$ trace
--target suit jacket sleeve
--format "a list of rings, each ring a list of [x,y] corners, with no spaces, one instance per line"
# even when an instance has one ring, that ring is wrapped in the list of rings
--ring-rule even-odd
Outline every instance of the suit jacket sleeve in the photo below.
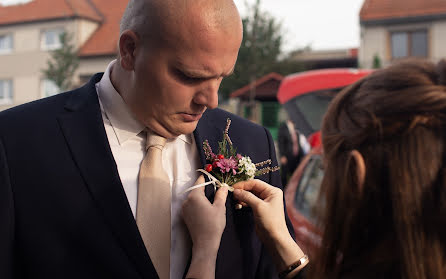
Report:
[[[269,254],[264,245],[262,245],[260,260],[257,270],[256,274],[256,278],[269,279],[274,278],[274,279],[278,278],[278,272],[274,266],[273,261]],[[275,149],[274,142],[269,131],[265,129],[269,144],[269,157],[272,161],[272,166],[278,166]],[[283,190],[280,177],[279,171],[269,173],[269,179],[268,183],[274,186],[278,187]],[[285,216],[288,229],[294,239],[294,231],[291,223],[286,213],[286,207],[284,207],[285,212]],[[285,206],[285,200],[284,203]]]
[[[2,142],[0,138],[0,278],[5,279],[9,279],[13,278],[13,261],[14,257],[13,253],[14,239],[14,208],[11,185],[9,178],[9,173],[5,150]]]

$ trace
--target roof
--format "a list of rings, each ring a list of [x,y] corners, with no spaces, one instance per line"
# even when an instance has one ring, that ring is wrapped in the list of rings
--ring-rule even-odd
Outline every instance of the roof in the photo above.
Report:
[[[336,68],[338,69],[327,69],[307,71],[287,76],[282,82],[277,94],[277,98],[281,104],[284,104],[295,97],[308,93],[323,90],[340,88],[351,84],[372,72],[372,70],[362,69]]]
[[[120,21],[129,0],[113,0],[113,4],[108,0],[35,0],[28,3],[11,6],[0,6],[0,25],[8,25],[27,22],[41,21],[59,19],[70,17],[77,17],[92,20],[100,23],[98,27],[87,41],[80,47],[79,56],[84,57],[110,55],[115,55],[117,52],[117,44],[119,36],[119,29]]]
[[[402,18],[423,17],[427,16],[442,15],[446,14],[446,1],[442,0],[365,0],[360,12],[360,19],[362,22],[367,21],[372,21],[389,19]]]
[[[292,58],[301,61],[325,60],[329,60],[349,58],[357,58],[358,54],[358,48],[347,48],[343,49],[335,49],[317,50],[305,49],[307,50],[296,52]]]
[[[8,25],[12,24],[37,21],[59,19],[69,17],[79,17],[89,19],[95,21],[101,21],[102,19],[101,15],[96,11],[95,7],[91,4],[89,0],[35,0],[28,3],[8,6],[4,6],[0,5],[0,25]]]
[[[101,12],[104,17],[104,20],[100,27],[95,32],[92,36],[84,45],[80,50],[80,56],[114,55],[117,53],[117,45],[119,37],[120,27],[120,21],[129,0],[113,0],[112,6],[110,0],[90,0]]]
[[[263,100],[276,99],[277,90],[279,87],[281,82],[284,77],[278,73],[272,72],[268,74],[241,88],[231,93],[230,96],[232,98],[240,97],[241,98],[249,98],[249,94],[252,87],[256,87],[256,96],[255,96],[257,100]]]

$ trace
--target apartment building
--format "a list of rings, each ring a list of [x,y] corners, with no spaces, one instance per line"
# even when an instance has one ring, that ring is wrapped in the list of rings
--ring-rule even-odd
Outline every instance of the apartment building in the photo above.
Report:
[[[85,83],[94,73],[104,71],[109,62],[116,57],[119,28],[119,21],[129,0],[0,0],[0,110],[59,93],[59,88],[52,82],[44,78],[42,71],[46,67],[51,51],[61,47],[60,34],[67,31],[72,37],[72,43],[77,49],[80,63],[72,82],[77,85]]]
[[[398,59],[406,57],[421,57],[429,59],[435,62],[446,57],[446,0],[365,0],[360,13],[360,22],[361,26],[359,58],[359,65],[364,68],[371,68],[377,58],[383,67]]]

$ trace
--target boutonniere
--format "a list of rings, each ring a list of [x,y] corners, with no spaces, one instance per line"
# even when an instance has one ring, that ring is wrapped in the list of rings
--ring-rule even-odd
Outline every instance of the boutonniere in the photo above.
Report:
[[[218,142],[218,152],[214,153],[207,139],[203,143],[203,147],[206,157],[207,164],[206,164],[204,169],[196,170],[206,175],[210,181],[202,184],[196,185],[188,189],[188,191],[201,187],[212,184],[214,185],[215,189],[219,187],[228,187],[231,192],[234,190],[233,185],[238,182],[248,180],[261,175],[279,170],[278,166],[271,167],[272,161],[270,159],[257,163],[253,163],[250,157],[239,154],[229,136],[229,130],[231,121],[228,117],[225,131],[224,129],[222,141]]]

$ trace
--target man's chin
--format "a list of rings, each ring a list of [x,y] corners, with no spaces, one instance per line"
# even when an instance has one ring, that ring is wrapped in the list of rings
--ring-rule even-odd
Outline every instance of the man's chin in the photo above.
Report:
[[[156,132],[161,135],[167,138],[174,138],[179,136],[183,134],[185,135],[190,134],[194,132],[198,123],[198,121],[194,121],[196,122],[188,122],[176,123],[176,125],[166,125],[162,131]]]
[[[177,135],[186,134],[190,134],[194,132],[197,126],[198,122],[198,119],[197,121],[189,122],[184,122],[180,124],[177,131],[179,134]]]

